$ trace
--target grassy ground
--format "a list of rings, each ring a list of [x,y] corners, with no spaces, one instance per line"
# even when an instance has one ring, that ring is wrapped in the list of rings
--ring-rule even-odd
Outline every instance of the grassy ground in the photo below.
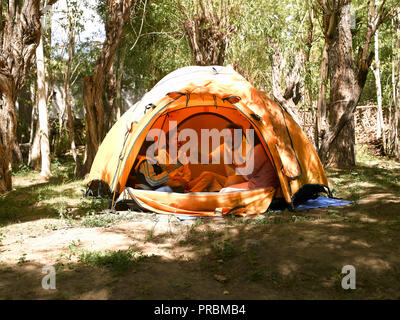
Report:
[[[81,191],[85,182],[72,180],[72,163],[66,160],[53,163],[54,176],[47,181],[41,179],[39,175],[22,168],[14,177],[14,191],[0,197],[0,298],[7,299],[191,299],[400,299],[400,165],[387,159],[375,158],[363,148],[358,152],[358,165],[350,170],[327,169],[331,187],[337,196],[358,202],[342,208],[330,208],[296,212],[269,213],[250,218],[232,218],[180,221],[171,216],[125,212],[115,215],[103,210],[108,204],[100,200],[83,200]],[[356,290],[345,290],[340,286],[343,276],[341,272],[343,265],[353,265],[356,269]],[[56,290],[46,290],[41,287],[43,266],[54,266],[56,271]]]

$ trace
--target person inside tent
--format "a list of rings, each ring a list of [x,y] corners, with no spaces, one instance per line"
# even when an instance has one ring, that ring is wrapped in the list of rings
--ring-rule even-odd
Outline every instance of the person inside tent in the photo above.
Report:
[[[226,177],[217,174],[213,172],[207,171],[203,172],[200,176],[192,180],[191,179],[191,171],[188,163],[174,170],[170,174],[171,179],[167,184],[172,188],[181,192],[184,190],[185,192],[218,191],[225,185]],[[181,147],[185,142],[178,139],[180,132],[178,129],[174,138],[170,142],[170,132],[167,132],[166,137],[166,146],[164,147],[158,148],[158,153],[157,157],[158,161],[161,165],[162,169],[170,168],[172,164],[177,163],[181,155]],[[176,143],[177,155],[177,159],[171,159],[169,149],[174,147]]]
[[[159,146],[156,158],[158,162],[163,170],[168,170],[172,168],[172,170],[169,175],[171,179],[166,183],[175,190],[179,190],[179,192],[183,192],[189,188],[188,184],[191,178],[191,171],[188,163],[178,167],[179,168],[174,168],[174,164],[179,163],[180,150],[182,145],[183,145],[183,141],[179,141],[177,138],[180,132],[178,130],[175,137],[172,140],[170,146],[170,132],[167,132],[166,136],[165,147],[161,147]],[[175,148],[175,144],[177,149],[176,158],[171,158],[170,153],[170,148]]]
[[[250,148],[248,155],[247,153],[246,161],[253,161],[253,164],[251,172],[247,172],[245,169],[247,165],[247,162],[243,162],[242,164],[235,164],[236,169],[239,175],[243,177],[245,181],[238,183],[229,185],[226,187],[220,190],[220,192],[230,192],[242,190],[248,190],[264,188],[271,187],[276,187],[279,185],[279,181],[273,166],[263,147],[259,138],[256,134],[254,137],[254,148]]]
[[[239,183],[245,181],[243,177],[236,175],[235,170],[235,166],[232,164],[226,163],[224,164],[226,176],[221,175],[211,171],[205,171],[200,174],[200,176],[193,180],[188,184],[191,192],[195,192],[206,191],[214,192],[219,191],[226,186]],[[214,155],[224,158],[225,153],[230,153],[233,159],[233,153],[239,148],[241,144],[233,144],[234,130],[239,129],[243,132],[243,128],[236,124],[231,123],[224,128],[230,130],[230,136],[224,139],[224,143],[217,148],[209,154],[209,161],[211,164]]]
[[[152,190],[164,192],[182,192],[185,190],[181,187],[176,187],[175,184],[176,177],[171,173],[178,168],[182,166],[182,164],[178,162],[176,165],[170,167],[163,170],[155,157],[146,156],[147,150],[153,142],[151,141],[145,141],[142,146],[138,156],[138,161],[134,169],[136,176],[136,181],[135,188],[138,189]]]
[[[199,176],[188,183],[188,186],[189,192],[200,192],[204,191],[213,192],[217,192],[222,189],[226,182],[227,178],[227,177],[221,175],[214,172],[208,171],[204,171]]]

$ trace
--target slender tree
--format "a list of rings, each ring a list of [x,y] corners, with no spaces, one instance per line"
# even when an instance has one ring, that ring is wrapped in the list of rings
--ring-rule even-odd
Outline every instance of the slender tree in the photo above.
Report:
[[[394,68],[393,71],[397,69],[397,81],[395,81],[395,86],[393,95],[395,100],[394,107],[395,109],[392,129],[394,133],[393,135],[394,139],[394,154],[399,161],[400,159],[400,128],[399,130],[400,124],[400,9],[398,6],[394,12],[395,39],[397,40],[397,57],[394,58],[397,63],[397,68]]]
[[[351,0],[317,0],[323,12],[324,19],[329,19],[328,31],[332,27],[331,38],[328,42],[328,68],[330,87],[329,101],[327,105],[328,115],[328,124],[319,149],[319,156],[324,164],[342,167],[355,165],[355,154],[354,150],[355,140],[355,134],[353,116],[366,81],[369,69],[373,60],[374,53],[369,51],[371,40],[378,28],[388,16],[388,11],[385,7],[385,0],[378,9],[375,5],[368,2],[367,26],[364,42],[358,51],[357,62],[354,61],[352,42],[350,8]]]
[[[1,25],[0,52],[0,193],[12,189],[11,172],[10,164],[12,153],[12,146],[16,144],[16,136],[17,118],[15,110],[15,106],[16,100],[21,89],[25,85],[26,78],[31,66],[33,56],[40,40],[40,0],[31,0],[19,1],[9,0],[7,7],[7,12],[1,13],[5,20]],[[55,2],[51,0],[51,4]]]
[[[284,57],[280,47],[272,38],[267,37],[267,45],[274,48],[274,52],[271,58],[272,74],[272,90],[274,98],[292,117],[300,126],[301,124],[298,108],[297,106],[300,101],[303,94],[302,90],[299,88],[304,84],[301,75],[304,69],[305,58],[302,50],[291,51],[291,56],[295,57],[293,67],[287,67],[286,57]],[[285,88],[281,87],[283,82],[285,83]],[[286,69],[285,72],[282,70]]]
[[[107,77],[113,65],[115,53],[119,45],[124,26],[129,19],[131,5],[134,0],[107,0],[108,16],[106,23],[106,37],[100,55],[97,60],[93,74],[84,79],[84,104],[86,112],[85,118],[86,122],[86,147],[84,163],[82,174],[89,171],[97,151],[106,132],[108,117],[112,114],[112,110],[106,110],[107,106],[103,102]]]
[[[377,100],[377,124],[376,139],[382,139],[385,151],[386,149],[385,144],[386,140],[385,133],[385,129],[383,117],[382,100],[382,93],[381,74],[381,70],[380,66],[381,64],[379,52],[379,30],[376,30],[374,37],[374,61],[371,66],[375,79],[376,90]],[[375,1],[376,5],[379,1]]]
[[[50,163],[50,151],[49,134],[48,121],[47,98],[47,90],[46,73],[44,53],[43,44],[43,32],[41,32],[39,44],[36,49],[36,58],[37,80],[37,100],[38,104],[39,126],[40,149],[41,159],[41,174],[43,177],[47,177],[51,174]],[[44,16],[41,18],[42,30],[44,30],[45,20]],[[46,6],[46,1],[44,1],[44,6]]]
[[[68,24],[68,59],[67,66],[65,74],[64,83],[64,98],[68,119],[68,130],[70,141],[70,149],[76,166],[75,169],[75,175],[78,175],[81,171],[81,161],[76,147],[75,136],[74,117],[72,111],[71,79],[73,61],[75,53],[75,47],[76,25],[77,23],[75,15],[74,15],[72,6],[76,6],[76,2],[70,3],[70,0],[66,0],[67,10],[66,12]]]
[[[213,0],[199,0],[194,3],[194,13],[191,13],[189,9],[179,2],[179,6],[186,19],[183,23],[183,27],[190,44],[193,62],[196,65],[204,66],[209,65],[223,65],[225,61],[226,53],[229,42],[235,30],[234,26],[231,22],[231,18],[234,11],[237,7],[237,4],[224,0],[219,1],[218,6],[214,5]]]
[[[121,48],[117,58],[116,78],[115,91],[115,99],[114,101],[115,107],[113,107],[115,119],[119,119],[121,115],[122,109],[122,85],[124,74],[124,65],[127,53],[127,46],[125,45],[121,47]]]

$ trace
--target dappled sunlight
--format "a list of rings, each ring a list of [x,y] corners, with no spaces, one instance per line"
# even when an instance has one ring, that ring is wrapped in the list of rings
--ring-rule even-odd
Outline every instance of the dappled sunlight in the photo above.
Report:
[[[219,0],[153,1],[110,0],[94,1],[24,1],[1,1],[0,88],[0,300],[37,299],[102,300],[220,300],[400,299],[400,133],[399,128],[400,82],[400,0],[377,1],[248,1]],[[52,274],[56,288],[45,288],[46,270]],[[218,314],[238,313],[231,307],[218,309]],[[349,289],[344,284],[344,278],[357,282]],[[266,307],[263,317],[271,315]]]
[[[349,237],[341,235],[339,236],[336,235],[332,236],[328,236],[328,240],[331,242],[342,243],[347,242],[349,241]]]
[[[288,276],[294,273],[298,270],[298,268],[297,264],[296,264],[291,261],[282,261],[282,264],[280,265],[279,272],[280,272],[282,276]]]
[[[391,264],[386,260],[378,258],[366,257],[356,257],[354,260],[354,264],[358,266],[362,266],[376,272],[382,272],[391,270]]]
[[[77,299],[273,299],[281,298],[298,299],[330,298],[343,299],[384,297],[391,298],[397,295],[394,285],[399,273],[395,266],[400,264],[398,244],[400,240],[398,182],[399,173],[380,168],[357,167],[349,171],[329,169],[334,190],[345,198],[358,201],[354,204],[342,207],[276,212],[248,217],[228,217],[213,219],[180,220],[171,215],[129,212],[112,213],[106,210],[107,201],[82,199],[83,181],[54,178],[44,182],[34,174],[25,185],[22,180],[15,185],[15,190],[3,196],[1,209],[2,217],[0,256],[0,296],[12,298]],[[357,290],[350,294],[341,289],[341,268],[349,263],[357,268]],[[57,273],[57,290],[48,291],[41,288],[42,268],[47,265],[55,266]]]
[[[104,289],[99,289],[101,290],[93,290],[85,293],[80,296],[79,298],[83,300],[108,300],[110,297],[108,290]]]
[[[353,240],[352,239],[351,244],[358,246],[359,246],[367,248],[371,248],[373,246],[371,245],[365,241],[361,240]]]
[[[70,208],[80,207],[82,202],[82,194],[81,190],[85,188],[82,180],[73,180],[73,169],[70,162],[66,162],[64,167],[60,165],[54,169],[53,175],[46,179],[40,176],[40,172],[16,173],[13,179],[14,190],[0,196],[0,226],[18,223],[25,221],[32,221],[52,217],[56,217]]]
[[[368,223],[377,223],[378,221],[378,219],[371,218],[367,217],[361,217],[360,220],[361,222]]]
[[[112,249],[118,250],[119,249],[124,250],[128,249],[131,244],[129,237],[124,236],[116,233],[112,234],[107,234],[98,229],[77,228],[75,229],[59,230],[42,236],[36,235],[31,235],[27,237],[22,237],[17,241],[13,243],[6,243],[8,250],[2,253],[2,261],[11,264],[16,264],[19,258],[26,253],[26,260],[38,262],[48,265],[56,264],[56,260],[69,252],[69,246],[74,245],[79,245],[79,248],[89,250],[96,250],[98,251]]]
[[[359,230],[352,228],[337,228],[334,223],[313,224],[312,230],[306,222],[271,222],[259,219],[226,219],[222,221],[200,220],[181,222],[172,217],[138,214],[137,220],[120,221],[110,228],[77,228],[53,231],[43,237],[43,243],[35,238],[28,238],[17,245],[30,249],[25,258],[26,262],[18,264],[18,254],[14,259],[8,258],[4,263],[12,269],[0,276],[0,283],[4,283],[6,276],[18,272],[21,282],[36,269],[23,269],[26,265],[36,265],[37,276],[40,276],[40,267],[47,264],[64,266],[58,273],[61,279],[57,281],[58,293],[40,292],[39,288],[31,294],[37,297],[53,297],[98,299],[131,298],[137,299],[154,298],[199,298],[268,299],[281,297],[283,287],[287,298],[313,298],[316,291],[319,298],[330,297],[343,298],[343,292],[339,290],[341,267],[346,264],[352,264],[365,270],[363,277],[375,277],[384,270],[388,271],[382,287],[397,275],[390,273],[390,266],[394,263],[393,256],[387,256],[384,251],[375,249],[368,238],[369,230],[360,225]],[[136,264],[116,277],[106,268],[82,265],[80,255],[84,252],[107,252],[133,250],[148,258]],[[360,275],[360,291],[353,293],[354,297],[374,295],[376,288],[363,283]],[[89,279],[93,279],[93,284],[78,285],[81,272],[90,273]],[[5,241],[4,248],[9,250],[13,244]],[[386,234],[394,235],[389,229]],[[393,247],[385,249],[393,251]]]

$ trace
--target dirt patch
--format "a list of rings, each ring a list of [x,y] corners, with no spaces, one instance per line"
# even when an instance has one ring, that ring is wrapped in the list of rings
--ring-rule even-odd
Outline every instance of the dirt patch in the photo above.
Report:
[[[180,221],[176,217],[136,213],[136,219],[118,222],[107,228],[68,227],[55,218],[11,225],[1,229],[3,237],[1,248],[0,293],[1,298],[43,299],[239,299],[297,299],[332,298],[336,299],[383,298],[400,298],[397,285],[400,279],[399,264],[400,219],[398,215],[388,219],[383,201],[374,195],[359,204],[342,208],[321,209],[295,214],[308,219],[296,223],[291,212],[277,213],[250,218],[235,218]],[[116,273],[105,265],[86,265],[78,259],[83,252],[124,252],[131,249],[147,259],[134,263],[122,272]],[[357,289],[349,291],[341,289],[341,268],[346,264],[355,265],[357,272]],[[57,266],[57,290],[44,290],[41,286],[43,266]],[[45,225],[58,223],[58,230],[45,229]],[[392,210],[400,211],[400,203],[390,202]]]
[[[77,189],[82,182],[71,181],[63,184],[39,182],[33,176],[30,182],[23,181],[12,194],[4,196],[3,201],[8,207],[1,212],[7,214],[0,231],[0,299],[400,299],[398,287],[400,280],[400,169],[386,159],[373,166],[365,162],[350,170],[328,169],[330,184],[336,195],[357,202],[346,207],[318,209],[305,211],[269,213],[248,218],[230,217],[221,219],[181,220],[173,216],[126,212],[115,215],[96,210],[98,204],[87,203],[78,210],[88,211],[88,215],[71,214],[70,206],[81,203]],[[344,265],[353,265],[356,269],[356,290],[344,290],[341,285]],[[56,273],[56,290],[42,289],[43,270],[44,266],[54,266]],[[45,201],[56,203],[55,215],[39,210]],[[68,191],[73,202],[64,205],[61,196]],[[29,198],[33,196],[41,200],[32,207]],[[25,194],[26,202],[14,202],[15,198],[22,200]],[[19,213],[12,215],[14,209]]]

